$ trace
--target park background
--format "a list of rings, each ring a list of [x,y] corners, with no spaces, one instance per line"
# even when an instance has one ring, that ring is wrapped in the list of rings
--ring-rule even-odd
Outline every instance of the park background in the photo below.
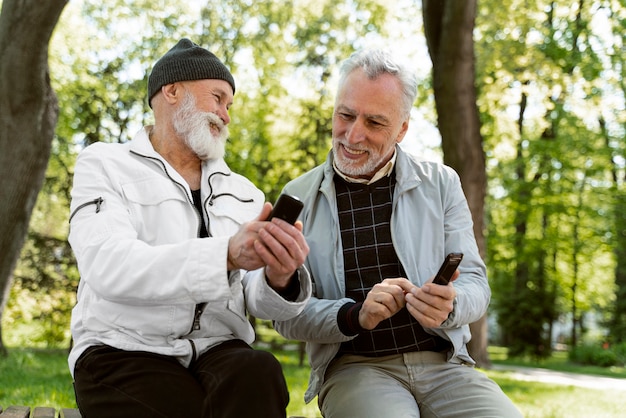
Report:
[[[25,63],[10,61],[4,52],[0,64],[1,105],[0,156],[2,183],[0,242],[0,352],[10,355],[11,348],[66,348],[70,345],[69,318],[79,277],[67,240],[69,198],[74,161],[81,149],[94,142],[125,142],[152,117],[146,102],[147,77],[154,61],[184,36],[210,49],[230,67],[237,83],[226,159],[232,169],[252,179],[273,202],[286,182],[323,161],[330,147],[330,130],[338,63],[357,48],[383,47],[403,56],[421,80],[408,135],[401,145],[426,159],[441,161],[458,170],[474,217],[477,240],[487,264],[493,295],[489,314],[473,328],[472,354],[483,368],[491,365],[488,345],[505,347],[510,356],[546,360],[562,349],[570,360],[605,367],[622,367],[626,359],[626,81],[626,4],[624,0],[532,1],[379,0],[263,1],[237,0],[184,2],[135,0],[129,1],[54,0],[45,5],[35,1],[3,0],[0,18],[0,50],[6,51],[23,41],[11,31],[28,27],[28,14],[43,14],[55,4],[59,15],[47,50],[50,84],[58,99],[53,135],[46,139],[35,129],[12,132],[11,118],[26,118],[34,128],[42,120],[11,105],[22,84],[10,84],[28,62],[30,48],[22,48],[17,56]],[[21,147],[27,145],[45,164],[31,167]],[[25,168],[40,176],[30,181],[20,173]],[[37,198],[19,199],[25,189]]]

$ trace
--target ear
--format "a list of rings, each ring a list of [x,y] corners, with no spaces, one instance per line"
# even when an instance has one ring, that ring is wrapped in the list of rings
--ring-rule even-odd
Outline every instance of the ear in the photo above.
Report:
[[[396,143],[401,143],[408,130],[409,123],[409,119],[407,118],[402,124],[401,129],[396,138]]]
[[[167,103],[172,104],[176,103],[180,98],[182,94],[181,85],[175,82],[176,83],[167,84],[161,87],[161,91],[163,96],[167,102]]]

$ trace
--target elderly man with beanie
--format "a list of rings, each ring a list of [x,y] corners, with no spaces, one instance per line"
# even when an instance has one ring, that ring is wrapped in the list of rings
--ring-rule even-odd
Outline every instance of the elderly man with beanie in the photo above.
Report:
[[[119,417],[284,417],[289,397],[281,366],[272,354],[249,347],[255,335],[245,313],[264,319],[289,320],[301,312],[311,294],[311,281],[303,264],[309,250],[299,221],[293,226],[280,219],[267,220],[271,207],[260,190],[247,179],[231,171],[223,159],[230,109],[235,91],[235,82],[229,70],[214,54],[184,38],[155,63],[148,81],[148,102],[154,113],[154,125],[143,127],[128,144],[96,143],[86,148],[77,159],[72,193],[69,241],[75,253],[81,277],[71,323],[74,344],[69,357],[78,406],[84,418]]]

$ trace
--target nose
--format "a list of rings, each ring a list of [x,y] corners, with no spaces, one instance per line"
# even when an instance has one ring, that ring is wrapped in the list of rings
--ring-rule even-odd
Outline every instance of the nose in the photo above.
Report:
[[[347,141],[352,144],[358,143],[364,140],[366,136],[365,132],[365,128],[362,122],[357,117],[350,125],[347,129],[345,136]]]
[[[228,109],[224,106],[218,110],[217,114],[220,118],[224,124],[224,125],[228,125],[229,124],[231,120]]]

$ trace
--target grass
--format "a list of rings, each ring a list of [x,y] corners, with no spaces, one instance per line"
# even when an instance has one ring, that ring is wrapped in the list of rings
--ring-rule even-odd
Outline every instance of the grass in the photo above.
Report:
[[[10,348],[8,358],[0,358],[0,404],[7,405],[48,406],[57,408],[75,407],[71,378],[67,366],[67,350],[54,349]],[[555,418],[602,417],[607,418],[623,416],[624,404],[622,400],[624,392],[613,390],[597,390],[560,385],[514,380],[509,372],[503,371],[489,370],[484,372],[497,382],[527,418]],[[298,350],[272,350],[281,363],[290,389],[291,399],[287,414],[309,417],[321,417],[315,400],[306,406],[302,400],[308,382],[309,370],[307,365],[299,366]],[[605,370],[568,364],[566,356],[557,353],[551,359],[541,362],[534,362],[530,360],[508,359],[500,349],[492,347],[490,353],[493,363],[551,368],[558,370],[626,378],[626,373],[623,369]]]
[[[71,377],[67,363],[67,350],[62,350],[9,348],[9,356],[5,358],[0,358],[0,404],[4,406],[11,405],[60,407],[75,407],[75,402]]]
[[[489,354],[491,361],[495,364],[544,368],[556,371],[611,377],[620,378],[626,378],[626,367],[612,367],[606,368],[595,366],[582,365],[571,363],[568,359],[568,353],[564,351],[556,351],[548,358],[544,360],[536,360],[529,358],[509,358],[507,349],[503,347],[489,347]]]
[[[571,386],[513,380],[506,372],[494,371],[488,371],[487,375],[497,382],[503,390],[518,407],[526,418],[615,418],[624,416],[624,404],[623,400],[624,392],[616,390],[595,390]]]

